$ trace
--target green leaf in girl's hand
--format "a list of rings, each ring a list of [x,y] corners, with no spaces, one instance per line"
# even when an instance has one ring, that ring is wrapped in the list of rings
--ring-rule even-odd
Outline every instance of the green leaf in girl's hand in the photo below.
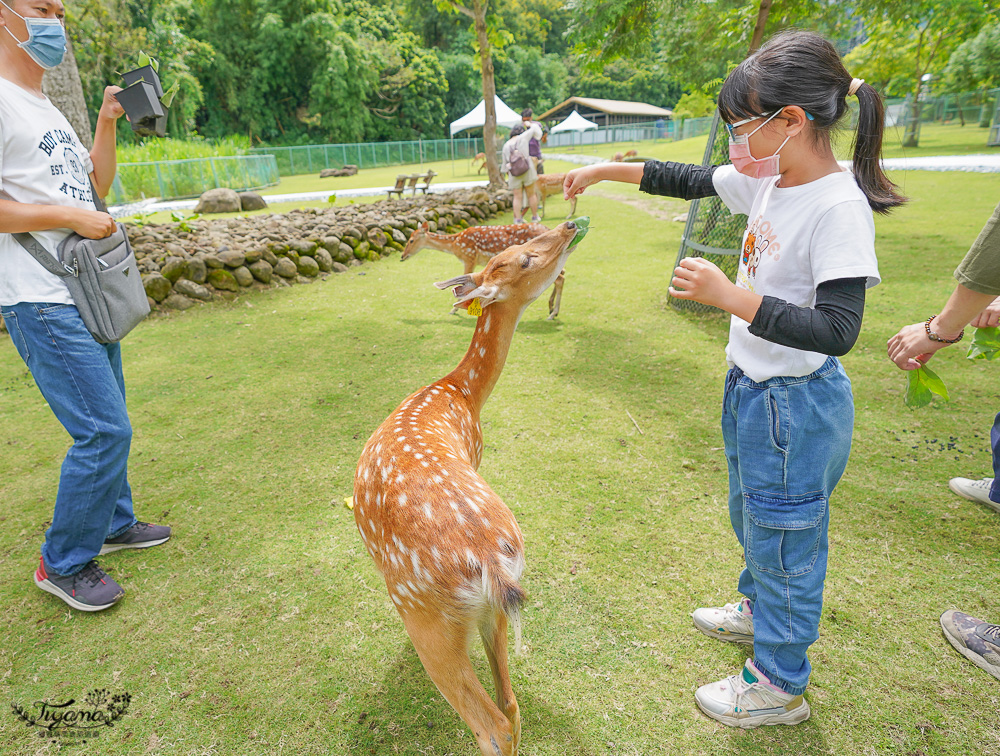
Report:
[[[906,405],[912,409],[916,409],[926,406],[931,403],[934,393],[941,397],[946,401],[949,401],[949,396],[945,385],[938,375],[924,365],[914,370],[908,371],[907,378],[907,389],[904,399]]]
[[[977,328],[969,348],[968,359],[973,360],[978,359],[993,360],[1000,352],[1000,328],[996,327],[990,328]]]

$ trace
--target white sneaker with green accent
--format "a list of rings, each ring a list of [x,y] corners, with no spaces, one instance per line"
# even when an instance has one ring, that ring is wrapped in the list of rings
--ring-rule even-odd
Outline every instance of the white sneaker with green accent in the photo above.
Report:
[[[752,645],[754,636],[753,621],[753,615],[749,600],[745,598],[739,602],[727,604],[722,607],[699,608],[692,613],[692,618],[696,627],[702,632],[711,637],[724,641]]]
[[[802,695],[791,695],[771,684],[767,677],[755,667],[752,661],[748,659],[741,673],[717,682],[702,686],[696,692],[695,697],[698,706],[707,716],[729,726],[750,729],[765,725],[795,725],[809,718],[810,712],[809,705]]]

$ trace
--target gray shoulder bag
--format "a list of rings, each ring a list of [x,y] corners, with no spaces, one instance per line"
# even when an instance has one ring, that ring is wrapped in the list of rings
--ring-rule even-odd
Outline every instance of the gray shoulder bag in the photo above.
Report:
[[[149,314],[150,309],[135,257],[124,227],[118,223],[116,231],[103,239],[88,239],[73,232],[58,245],[56,260],[30,233],[12,233],[13,238],[47,270],[64,280],[85,325],[99,343],[114,343],[119,341]],[[107,212],[107,208],[91,182],[94,202],[99,211]],[[0,190],[0,197],[14,201],[6,192]]]

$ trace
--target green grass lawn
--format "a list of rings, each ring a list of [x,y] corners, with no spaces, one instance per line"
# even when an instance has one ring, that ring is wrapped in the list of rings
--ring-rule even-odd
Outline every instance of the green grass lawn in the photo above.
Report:
[[[811,720],[797,727],[734,732],[701,716],[692,700],[695,687],[736,672],[748,653],[697,633],[688,615],[695,607],[733,601],[742,556],[729,526],[719,415],[727,324],[722,317],[679,314],[664,300],[683,225],[659,218],[684,210],[684,204],[640,195],[635,188],[602,184],[581,197],[579,211],[592,217],[592,231],[570,260],[561,316],[549,323],[541,300],[523,316],[505,372],[484,411],[484,477],[515,512],[527,540],[525,656],[512,661],[512,678],[523,716],[522,754],[533,756],[692,754],[995,754],[1000,747],[998,682],[962,659],[942,637],[937,616],[950,607],[1000,621],[996,598],[999,516],[949,493],[947,478],[988,474],[988,431],[997,407],[998,365],[964,360],[961,349],[943,351],[933,362],[951,390],[952,402],[913,412],[903,407],[904,376],[885,357],[885,342],[898,328],[935,312],[954,285],[948,278],[1000,196],[998,176],[915,172],[896,176],[913,201],[892,217],[877,219],[882,285],[871,291],[861,340],[845,361],[858,405],[853,457],[832,504],[831,551],[820,640],[812,647]],[[170,542],[145,552],[118,552],[100,561],[129,591],[119,607],[93,616],[75,612],[31,584],[67,441],[7,338],[0,340],[1,517],[0,690],[6,703],[77,700],[96,687],[132,694],[128,715],[72,754],[457,754],[476,753],[473,737],[426,677],[344,505],[365,439],[408,393],[450,372],[469,344],[473,320],[448,315],[449,295],[431,286],[461,268],[449,255],[427,251],[403,265],[396,256],[329,279],[147,320],[123,344],[134,434],[130,474],[140,517],[174,526]],[[57,753],[8,712],[0,717],[0,753]],[[473,657],[484,680],[490,676],[483,652]]]

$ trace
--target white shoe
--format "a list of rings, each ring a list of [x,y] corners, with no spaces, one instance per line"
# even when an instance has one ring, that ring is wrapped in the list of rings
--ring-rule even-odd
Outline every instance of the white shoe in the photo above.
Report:
[[[698,706],[707,716],[729,726],[750,729],[763,725],[795,725],[810,717],[810,707],[802,695],[791,695],[771,684],[767,677],[755,667],[752,661],[748,659],[741,673],[717,682],[702,686],[696,692],[695,697]]]
[[[695,625],[700,631],[711,637],[724,641],[752,645],[754,637],[752,610],[748,599],[744,598],[740,602],[727,604],[722,607],[699,608],[691,615]]]
[[[993,478],[971,479],[960,477],[949,479],[949,488],[958,495],[964,498],[981,503],[995,510],[1000,512],[1000,504],[989,499],[989,492],[994,480]]]

